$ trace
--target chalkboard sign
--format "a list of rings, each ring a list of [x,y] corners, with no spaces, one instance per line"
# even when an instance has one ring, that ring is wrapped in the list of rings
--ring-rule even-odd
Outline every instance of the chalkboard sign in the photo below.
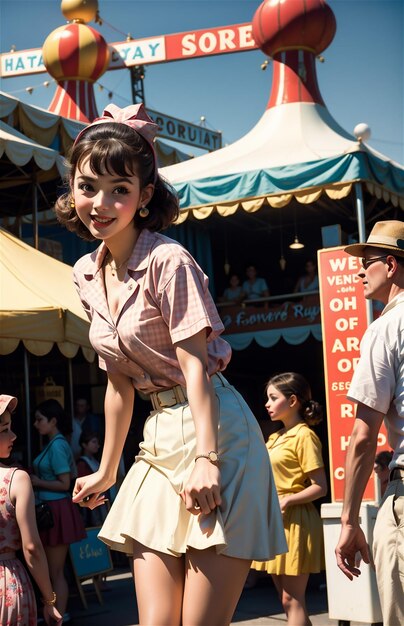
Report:
[[[87,537],[80,541],[70,545],[70,555],[72,564],[77,578],[89,578],[104,573],[113,569],[111,557],[109,549],[106,544],[99,540],[97,536],[101,527],[91,527],[86,529]]]

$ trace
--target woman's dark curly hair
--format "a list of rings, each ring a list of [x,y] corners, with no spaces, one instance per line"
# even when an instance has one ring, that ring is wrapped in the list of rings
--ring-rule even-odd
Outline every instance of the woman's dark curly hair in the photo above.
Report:
[[[141,190],[149,184],[154,184],[154,193],[148,205],[149,215],[143,219],[137,212],[134,218],[134,225],[140,230],[146,228],[152,231],[158,231],[168,227],[177,219],[179,212],[179,205],[177,196],[173,188],[159,174],[154,182],[155,163],[151,148],[145,139],[134,130],[124,124],[112,122],[107,122],[88,127],[88,129],[73,147],[69,156],[68,182],[70,187],[76,173],[85,159],[89,157],[89,164],[93,173],[97,175],[139,176]],[[58,221],[69,230],[90,242],[96,239],[80,220],[72,203],[73,197],[71,191],[59,197],[55,205],[55,210]]]
[[[310,426],[316,425],[322,421],[323,415],[323,411],[321,405],[317,402],[312,400],[310,387],[306,379],[300,374],[293,372],[287,372],[276,375],[269,380],[266,386],[266,391],[270,385],[274,387],[288,399],[294,394],[300,404],[300,413],[305,422]]]

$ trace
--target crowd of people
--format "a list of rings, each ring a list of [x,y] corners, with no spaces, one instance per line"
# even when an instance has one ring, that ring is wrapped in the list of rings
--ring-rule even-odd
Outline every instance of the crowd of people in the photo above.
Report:
[[[85,536],[85,523],[97,516],[101,541],[132,558],[140,625],[229,624],[251,567],[271,575],[290,626],[310,626],[305,597],[309,575],[325,569],[321,521],[315,502],[327,494],[327,482],[320,439],[313,429],[323,417],[320,405],[312,399],[309,382],[298,372],[284,372],[270,377],[266,387],[266,408],[274,430],[265,444],[259,425],[244,399],[223,375],[231,355],[230,345],[221,337],[224,328],[208,289],[208,279],[193,257],[178,243],[159,233],[178,217],[178,199],[169,185],[159,175],[153,141],[157,128],[140,103],[122,109],[110,104],[101,116],[79,133],[71,152],[67,192],[57,200],[56,213],[60,223],[84,239],[99,241],[98,249],[78,260],[74,268],[74,279],[81,302],[89,318],[91,342],[107,378],[104,421],[89,413],[88,403],[82,401],[71,426],[59,402],[49,400],[36,406],[34,426],[47,442],[35,460],[31,476],[17,468],[0,465],[1,494],[0,575],[8,589],[0,609],[2,623],[15,623],[18,611],[25,611],[30,625],[36,613],[35,598],[25,570],[14,552],[21,546],[28,567],[42,594],[45,621],[60,623],[66,613],[68,594],[64,565],[69,544]],[[358,517],[362,495],[374,465],[379,427],[386,416],[393,456],[374,535],[374,557],[385,625],[404,624],[404,604],[402,570],[404,479],[403,325],[404,279],[404,222],[378,222],[366,243],[347,246],[347,252],[363,259],[360,274],[367,298],[376,298],[386,304],[381,316],[367,330],[361,344],[361,356],[348,395],[358,406],[347,457],[346,482],[341,535],[336,551],[338,565],[350,580],[360,574],[355,553],[360,552],[365,563],[371,560]],[[108,513],[104,505],[116,479],[137,393],[150,397],[151,407],[139,452]],[[233,276],[224,296],[235,302],[270,297],[268,284],[250,264],[244,282]],[[15,437],[10,425],[18,400],[4,394],[0,398],[0,457],[9,458]],[[35,520],[33,488],[38,501],[49,506],[54,526],[38,532]],[[306,262],[306,274],[296,282],[297,293],[318,289],[315,264]]]
[[[255,265],[248,265],[245,270],[245,279],[243,282],[237,273],[230,274],[228,285],[218,300],[221,303],[226,303],[239,304],[250,301],[255,302],[268,298],[271,294],[268,284],[266,279],[258,275],[257,269]],[[313,259],[307,259],[304,266],[305,272],[297,280],[294,287],[293,292],[305,294],[306,292],[318,291],[319,285],[317,271],[317,265]]]

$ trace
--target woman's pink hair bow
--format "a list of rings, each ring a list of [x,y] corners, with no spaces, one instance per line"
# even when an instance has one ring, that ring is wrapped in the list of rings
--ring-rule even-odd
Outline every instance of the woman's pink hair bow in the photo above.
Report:
[[[127,125],[143,137],[150,147],[153,155],[155,168],[154,183],[157,177],[157,157],[153,143],[159,127],[148,115],[146,111],[143,103],[134,105],[130,105],[122,109],[113,104],[108,105],[104,110],[102,116],[97,118],[80,132],[76,138],[74,144],[76,144],[87,131],[90,128],[98,124],[115,122]]]

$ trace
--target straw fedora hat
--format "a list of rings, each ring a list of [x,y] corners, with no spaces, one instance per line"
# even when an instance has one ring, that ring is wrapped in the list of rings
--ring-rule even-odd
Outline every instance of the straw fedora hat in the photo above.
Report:
[[[379,248],[385,251],[391,252],[392,255],[397,256],[404,257],[404,221],[394,220],[377,222],[372,229],[366,242],[348,245],[343,250],[353,256],[362,257],[366,248],[369,247]]]

